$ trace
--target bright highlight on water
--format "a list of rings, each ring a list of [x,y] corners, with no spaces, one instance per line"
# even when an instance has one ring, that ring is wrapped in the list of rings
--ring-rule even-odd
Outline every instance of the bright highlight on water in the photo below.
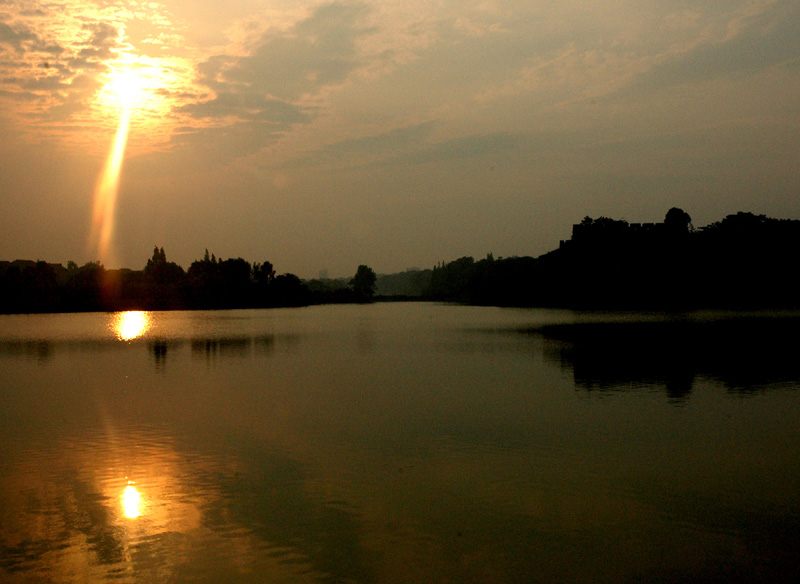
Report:
[[[141,515],[140,505],[141,501],[141,496],[132,482],[129,482],[125,488],[122,495],[122,504],[125,517],[130,518],[135,518]]]
[[[127,311],[115,314],[111,325],[115,333],[120,340],[127,341],[141,337],[146,333],[150,326],[150,317],[149,313],[142,311]]]

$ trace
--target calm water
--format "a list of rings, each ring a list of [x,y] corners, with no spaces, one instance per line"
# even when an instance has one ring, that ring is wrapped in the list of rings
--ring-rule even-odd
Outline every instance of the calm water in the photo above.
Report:
[[[800,544],[800,375],[796,316],[732,319],[718,313],[679,317],[595,314],[421,304],[380,304],[363,306],[327,306],[287,310],[0,316],[0,582],[566,582],[794,582]]]

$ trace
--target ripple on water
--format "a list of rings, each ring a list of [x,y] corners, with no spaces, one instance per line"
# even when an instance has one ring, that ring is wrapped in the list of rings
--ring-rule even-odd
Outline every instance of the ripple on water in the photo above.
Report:
[[[118,428],[115,432],[97,431],[80,438],[70,437],[54,445],[30,444],[19,452],[3,472],[5,478],[0,484],[0,522],[4,526],[0,541],[0,567],[12,580],[66,582],[88,577],[90,581],[161,581],[174,578],[215,581],[224,574],[243,574],[242,582],[255,573],[281,575],[311,572],[308,557],[291,546],[268,542],[251,526],[242,523],[228,492],[223,488],[224,478],[237,475],[236,463],[223,456],[180,451],[173,436],[153,428]]]

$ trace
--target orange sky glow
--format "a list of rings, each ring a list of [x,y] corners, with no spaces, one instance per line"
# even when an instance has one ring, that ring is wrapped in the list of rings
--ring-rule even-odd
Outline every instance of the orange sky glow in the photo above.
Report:
[[[608,216],[635,221],[660,221],[671,206],[683,207],[700,227],[738,210],[789,218],[800,218],[800,71],[800,6],[786,0],[627,2],[410,2],[237,0],[209,3],[196,0],[39,2],[27,0],[0,0],[0,257],[103,263],[110,267],[142,268],[154,244],[165,248],[169,260],[187,266],[208,248],[218,256],[272,262],[279,271],[312,277],[322,270],[348,276],[363,262],[382,273],[469,256],[539,255],[554,248],[584,216]],[[113,204],[97,205],[96,187],[114,182]],[[115,177],[107,164],[114,151],[120,155]],[[120,151],[120,119],[129,122]],[[114,229],[97,227],[99,215]]]

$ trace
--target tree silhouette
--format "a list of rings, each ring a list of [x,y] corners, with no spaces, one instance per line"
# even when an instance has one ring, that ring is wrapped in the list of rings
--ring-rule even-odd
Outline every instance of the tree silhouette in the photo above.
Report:
[[[359,265],[356,274],[351,280],[349,284],[355,295],[357,300],[361,302],[368,302],[372,300],[374,296],[377,277],[374,271],[366,265]]]
[[[800,307],[800,276],[796,268],[800,259],[800,221],[739,212],[695,231],[688,213],[676,207],[669,209],[662,223],[634,223],[602,217],[586,217],[573,227],[572,238],[541,257],[496,258],[491,254],[479,262],[468,256],[418,272],[377,277],[373,269],[361,264],[352,279],[302,281],[293,274],[278,275],[270,262],[250,264],[241,258],[220,259],[206,249],[202,260],[193,262],[186,274],[180,266],[168,260],[163,247],[155,247],[143,270],[106,269],[97,261],[80,267],[72,260],[64,266],[28,260],[0,261],[0,312],[29,312],[143,309],[202,309],[298,306],[313,303],[369,302],[380,288],[382,294],[493,305],[564,306],[586,308],[655,309]]]
[[[669,232],[679,234],[687,233],[691,231],[691,218],[688,213],[676,207],[672,207],[667,213],[664,220],[664,225]]]
[[[273,306],[301,306],[307,304],[308,300],[308,289],[303,283],[298,276],[290,273],[275,276],[270,297]]]
[[[265,261],[266,262],[253,264],[252,273],[254,282],[261,287],[268,287],[273,282],[276,275],[275,270],[271,262]]]
[[[95,310],[104,307],[103,292],[106,280],[106,271],[103,265],[98,261],[88,263],[80,267],[67,283],[65,294],[70,310],[82,311]]]
[[[232,308],[237,307],[242,307],[250,304],[251,278],[251,266],[247,261],[242,258],[230,258],[226,260],[218,262],[219,274],[223,283],[222,294],[221,299],[223,306]]]
[[[159,309],[165,309],[183,307],[183,302],[185,279],[185,274],[183,268],[174,262],[167,262],[164,248],[155,247],[152,258],[148,260],[144,270],[144,283],[146,291],[146,302],[149,307]]]

